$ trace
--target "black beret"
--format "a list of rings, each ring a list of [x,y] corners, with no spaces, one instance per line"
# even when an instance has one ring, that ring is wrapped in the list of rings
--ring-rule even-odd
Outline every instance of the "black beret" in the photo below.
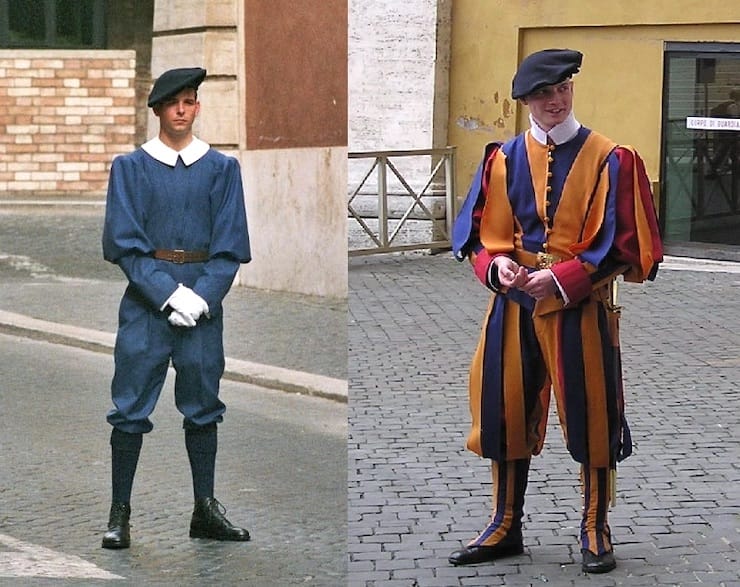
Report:
[[[163,73],[155,82],[149,95],[147,105],[151,107],[164,100],[175,95],[185,88],[190,88],[197,89],[202,82],[206,75],[206,70],[202,68],[196,67],[194,68],[182,68],[169,70]]]
[[[517,99],[522,98],[542,87],[559,83],[579,71],[582,62],[583,54],[577,51],[566,49],[547,49],[530,54],[523,60],[513,78],[512,83],[512,98]]]

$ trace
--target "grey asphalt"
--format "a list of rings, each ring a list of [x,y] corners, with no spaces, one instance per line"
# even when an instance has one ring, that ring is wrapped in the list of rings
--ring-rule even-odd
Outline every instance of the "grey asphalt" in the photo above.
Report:
[[[20,206],[17,202],[0,202],[0,329],[59,340],[89,348],[108,349],[112,348],[117,322],[118,304],[126,284],[122,271],[103,260],[100,246],[103,206],[91,204],[79,205]],[[323,396],[346,402],[347,335],[346,330],[346,300],[262,290],[240,286],[232,288],[224,303],[225,313],[224,341],[227,358],[227,379],[241,380],[282,390]]]
[[[248,528],[254,538],[248,543],[221,543],[187,538],[192,492],[179,417],[172,398],[173,374],[169,375],[154,417],[155,431],[146,437],[132,499],[132,549],[112,552],[99,548],[110,499],[109,428],[103,417],[110,406],[109,390],[118,305],[126,283],[120,270],[102,260],[100,248],[103,209],[100,205],[30,206],[0,201],[0,585],[167,585],[340,586],[346,584],[346,433],[347,301],[234,287],[225,300],[225,346],[228,368],[220,391],[228,407],[219,435],[216,494],[226,507],[229,519]]]
[[[145,438],[132,495],[131,549],[110,551],[99,546],[107,519],[110,496],[110,428],[103,418],[111,403],[107,391],[113,364],[108,354],[0,332],[0,586],[83,586],[118,585],[207,586],[242,585],[260,587],[295,585],[343,587],[346,583],[346,404],[334,400],[273,390],[228,380],[222,382],[221,395],[228,408],[220,428],[215,490],[231,522],[250,529],[251,542],[235,543],[189,539],[187,530],[194,500],[180,417],[174,404],[171,373],[153,417],[155,428]]]
[[[551,413],[545,451],[533,460],[525,507],[524,555],[469,567],[452,567],[446,557],[476,535],[490,517],[490,466],[463,448],[470,420],[467,403],[467,371],[489,295],[468,268],[445,253],[433,256],[413,255],[352,258],[349,270],[349,533],[348,552],[351,587],[435,587],[513,585],[740,586],[740,385],[740,265],[670,258],[652,284],[621,284],[623,360],[628,414],[636,451],[619,468],[617,503],[610,515],[618,568],[605,576],[582,574],[577,540],[580,512],[578,469],[565,450],[555,416]]]

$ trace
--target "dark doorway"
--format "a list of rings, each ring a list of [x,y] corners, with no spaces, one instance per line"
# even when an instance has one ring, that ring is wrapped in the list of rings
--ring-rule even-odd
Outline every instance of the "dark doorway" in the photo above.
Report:
[[[740,44],[670,43],[666,45],[665,60],[661,181],[661,222],[667,251],[672,254],[684,254],[740,260]]]

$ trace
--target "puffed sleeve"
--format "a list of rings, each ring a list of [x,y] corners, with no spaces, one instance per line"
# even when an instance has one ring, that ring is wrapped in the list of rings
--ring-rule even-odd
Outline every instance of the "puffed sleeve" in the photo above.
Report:
[[[115,158],[112,164],[109,179],[102,241],[103,255],[106,260],[119,265],[128,279],[147,300],[156,308],[160,308],[177,288],[177,282],[166,272],[161,270],[151,255],[155,249],[144,229],[143,211],[144,207],[142,200],[150,190],[134,154]]]
[[[477,169],[470,186],[466,197],[453,225],[452,247],[455,258],[460,261],[468,257],[473,267],[474,273],[483,284],[490,289],[497,289],[497,276],[491,270],[491,266],[494,256],[485,249],[480,240],[480,224],[488,193],[488,180],[493,161],[500,148],[500,143],[492,143],[486,146],[483,158]]]
[[[212,210],[212,231],[209,252],[209,260],[204,264],[203,272],[194,285],[193,290],[206,300],[210,307],[220,304],[230,288],[240,264],[251,261],[251,253],[240,166],[237,160],[231,157],[226,157],[223,172],[223,185],[219,186],[222,196],[217,206]]]

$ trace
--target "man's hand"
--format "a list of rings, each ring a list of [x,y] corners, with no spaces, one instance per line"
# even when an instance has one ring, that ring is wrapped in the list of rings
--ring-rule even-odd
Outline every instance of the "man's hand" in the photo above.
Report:
[[[552,273],[548,268],[530,273],[528,280],[520,289],[535,299],[540,300],[556,293],[557,286]]]
[[[498,276],[499,282],[502,286],[512,288],[520,288],[528,282],[529,277],[526,268],[518,265],[514,260],[509,257],[502,255],[494,259],[494,263],[498,271]]]
[[[179,284],[177,289],[168,300],[168,305],[185,319],[190,318],[195,322],[204,314],[208,315],[209,309],[207,302],[193,291],[189,288]]]
[[[189,315],[185,315],[173,310],[168,317],[168,320],[171,325],[181,327],[193,327],[196,325],[196,321],[191,317]]]

